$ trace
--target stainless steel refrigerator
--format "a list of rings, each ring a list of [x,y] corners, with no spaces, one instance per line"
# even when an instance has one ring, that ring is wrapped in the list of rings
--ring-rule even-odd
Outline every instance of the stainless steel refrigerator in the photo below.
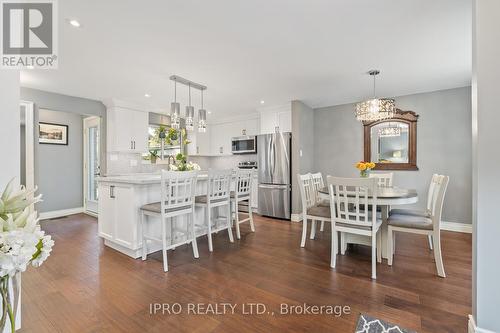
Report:
[[[258,170],[258,211],[260,215],[286,219],[290,219],[291,213],[291,133],[279,133],[260,135],[257,138]]]

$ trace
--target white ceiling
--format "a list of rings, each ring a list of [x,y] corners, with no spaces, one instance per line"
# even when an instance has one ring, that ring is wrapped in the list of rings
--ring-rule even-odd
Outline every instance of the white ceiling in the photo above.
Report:
[[[465,0],[228,0],[151,0],[147,1],[101,0],[59,0],[59,70],[26,70],[21,73],[21,84],[27,87],[100,100],[115,98],[146,105],[153,109],[168,109],[173,97],[173,85],[168,77],[176,74],[206,85],[205,107],[212,112],[211,117],[218,118],[255,112],[263,99],[267,106],[298,99],[313,107],[333,105],[357,101],[371,95],[372,83],[366,71],[373,68],[382,70],[377,83],[378,96],[388,97],[469,85],[471,80],[471,0]],[[178,87],[178,99],[183,107],[187,102],[187,88]],[[76,18],[82,23],[82,28],[75,28],[66,23],[67,18]],[[195,108],[199,108],[199,93],[193,92]],[[148,99],[143,96],[146,92],[153,96]]]

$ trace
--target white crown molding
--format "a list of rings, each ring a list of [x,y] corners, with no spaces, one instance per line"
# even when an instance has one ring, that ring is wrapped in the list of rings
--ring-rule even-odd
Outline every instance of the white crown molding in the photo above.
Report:
[[[75,208],[74,208],[59,210],[44,212],[39,215],[40,220],[44,220],[57,218],[69,215],[77,214],[85,212],[84,211],[84,207],[77,207]]]
[[[142,104],[131,102],[126,101],[114,98],[110,98],[112,99],[106,99],[101,102],[109,109],[110,108],[121,108],[133,110],[137,111],[148,112],[152,111],[152,108]]]
[[[468,326],[468,333],[494,333],[496,332],[485,329],[479,328],[476,324],[473,315],[469,315]]]

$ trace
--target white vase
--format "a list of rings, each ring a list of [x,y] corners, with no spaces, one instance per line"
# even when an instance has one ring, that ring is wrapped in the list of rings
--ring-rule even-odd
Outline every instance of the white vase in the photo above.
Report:
[[[17,273],[15,276],[9,279],[8,289],[9,291],[9,300],[15,316],[15,329],[18,330],[21,328],[21,273]],[[3,331],[0,333],[12,333],[10,320],[8,315],[6,321]],[[3,312],[3,304],[0,300],[0,317]]]

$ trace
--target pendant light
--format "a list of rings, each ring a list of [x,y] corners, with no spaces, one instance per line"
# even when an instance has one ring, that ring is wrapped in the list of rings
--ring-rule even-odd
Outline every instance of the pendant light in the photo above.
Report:
[[[174,102],[171,103],[171,109],[170,113],[171,121],[171,127],[175,129],[179,129],[180,127],[180,105],[176,100],[176,90],[177,80],[174,80]]]
[[[401,127],[396,124],[390,123],[389,124],[389,125],[378,130],[379,137],[396,137],[401,136]]]
[[[376,76],[381,72],[378,70],[371,70],[367,73],[373,77],[373,98],[356,104],[356,109],[355,114],[358,121],[375,121],[393,118],[396,110],[395,105],[394,99],[380,99],[376,97]]]
[[[186,130],[191,131],[194,129],[194,108],[195,107],[191,106],[191,84],[189,84],[189,104],[190,105],[186,106],[185,113],[186,118],[185,121]]]
[[[198,110],[198,132],[203,133],[207,132],[206,131],[207,125],[206,121],[207,119],[207,113],[205,109],[203,107],[203,88],[201,91],[201,109]]]

